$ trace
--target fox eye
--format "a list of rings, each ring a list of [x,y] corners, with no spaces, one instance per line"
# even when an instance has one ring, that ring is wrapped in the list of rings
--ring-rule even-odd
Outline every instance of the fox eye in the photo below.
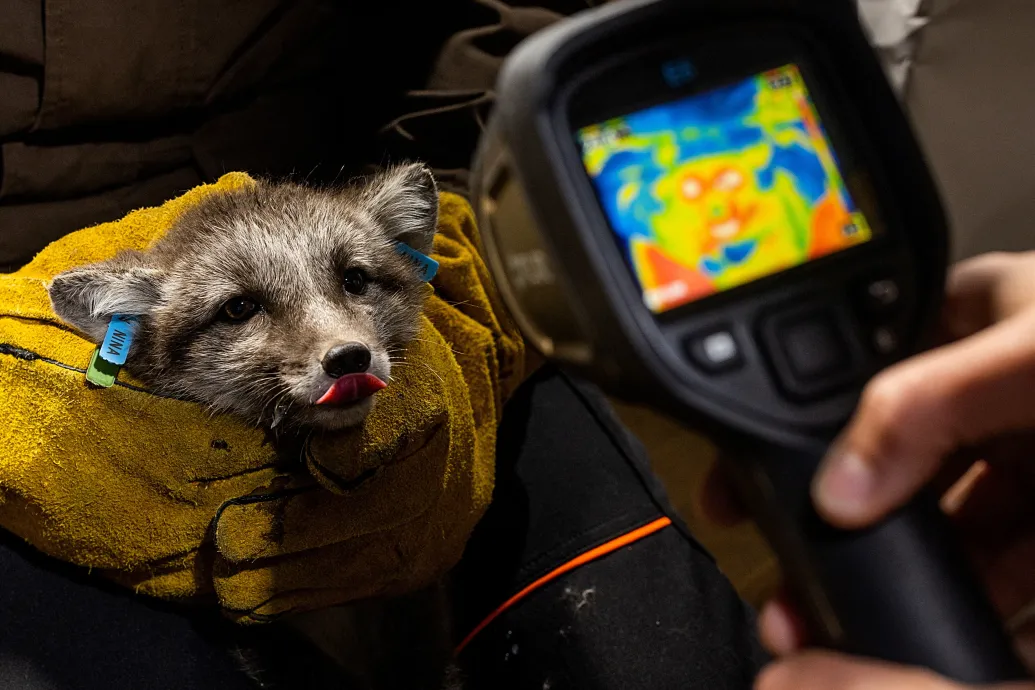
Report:
[[[345,271],[342,279],[343,287],[349,294],[360,295],[365,293],[368,277],[362,269],[354,268],[350,268]]]
[[[234,322],[241,322],[245,321],[254,315],[260,308],[257,303],[247,298],[241,297],[236,297],[227,301],[222,307],[221,314],[228,320]]]

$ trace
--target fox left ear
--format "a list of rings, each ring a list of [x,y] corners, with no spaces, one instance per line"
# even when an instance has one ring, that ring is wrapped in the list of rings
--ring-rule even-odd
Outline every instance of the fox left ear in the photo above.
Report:
[[[386,229],[392,238],[426,254],[431,251],[438,220],[438,189],[431,171],[422,164],[414,163],[392,167],[374,177],[363,196],[368,209],[379,223]]]
[[[55,276],[48,287],[52,308],[60,319],[84,333],[94,342],[100,344],[103,340],[111,317],[117,314],[136,316],[149,314],[161,299],[162,285],[165,275],[146,254],[137,251],[125,250],[109,260],[70,269]]]

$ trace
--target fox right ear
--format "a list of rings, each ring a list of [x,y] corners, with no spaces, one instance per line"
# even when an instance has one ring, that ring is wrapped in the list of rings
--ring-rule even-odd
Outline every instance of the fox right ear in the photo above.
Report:
[[[139,315],[148,314],[159,301],[161,271],[149,264],[144,254],[137,252],[123,252],[108,261],[75,268],[58,274],[48,286],[48,290],[53,310],[62,320],[84,333],[93,341],[99,343],[103,340],[110,319],[114,314]]]
[[[368,208],[393,239],[400,241],[425,254],[430,253],[437,225],[439,199],[437,186],[431,171],[420,163],[411,163],[388,168],[371,181],[363,197]]]

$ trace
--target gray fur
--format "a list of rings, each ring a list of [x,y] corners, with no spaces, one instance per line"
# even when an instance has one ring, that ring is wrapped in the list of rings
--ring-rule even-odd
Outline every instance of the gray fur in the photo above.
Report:
[[[184,214],[167,233],[146,252],[125,251],[106,262],[79,267],[57,275],[49,287],[54,312],[98,344],[113,313],[138,315],[140,325],[125,367],[160,393],[196,401],[216,411],[234,414],[255,425],[271,427],[281,420],[295,427],[341,428],[359,423],[371,410],[375,396],[352,406],[325,409],[312,404],[334,382],[321,370],[320,359],[333,344],[359,341],[372,352],[371,373],[388,382],[393,362],[417,333],[425,294],[416,269],[393,249],[392,240],[404,241],[420,251],[429,252],[437,223],[437,187],[429,171],[418,163],[389,169],[364,184],[338,189],[318,190],[291,183],[258,182],[253,188],[215,194]],[[241,324],[220,319],[222,304],[241,295],[264,305],[262,311]],[[342,289],[342,272],[357,266],[371,276],[365,295],[353,295]]]

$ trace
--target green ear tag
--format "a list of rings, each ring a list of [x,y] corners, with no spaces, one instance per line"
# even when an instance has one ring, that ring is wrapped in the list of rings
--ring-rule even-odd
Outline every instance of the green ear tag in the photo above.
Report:
[[[93,352],[88,368],[86,372],[86,377],[89,382],[97,386],[106,388],[111,387],[114,383],[121,366],[111,363],[99,356],[100,349],[99,348]]]

